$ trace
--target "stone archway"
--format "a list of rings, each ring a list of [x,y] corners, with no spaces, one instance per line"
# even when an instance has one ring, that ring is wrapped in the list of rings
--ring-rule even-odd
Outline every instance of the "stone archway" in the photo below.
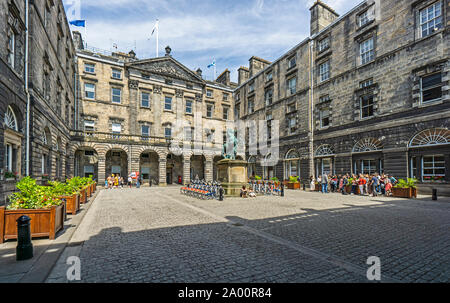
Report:
[[[205,156],[201,155],[192,155],[190,161],[191,162],[190,173],[191,180],[195,180],[197,177],[201,180],[205,180],[205,164],[206,160]]]
[[[111,175],[117,175],[121,176],[125,178],[129,175],[128,160],[128,156],[127,152],[122,149],[114,148],[109,150],[106,154],[105,169],[105,174],[106,178]]]
[[[151,179],[152,185],[158,185],[160,182],[160,175],[159,164],[160,160],[159,155],[156,151],[150,150],[146,150],[140,154],[139,169],[140,175],[142,179],[143,184],[149,184]]]
[[[74,170],[74,175],[81,177],[87,177],[92,176],[94,180],[98,180],[99,174],[98,168],[99,156],[96,150],[90,147],[79,147],[75,152],[74,163],[75,161]]]
[[[177,156],[171,153],[170,152],[167,156],[166,171],[166,182],[168,185],[175,184],[183,184],[183,157],[181,156]],[[180,180],[181,178],[181,182],[179,182]]]

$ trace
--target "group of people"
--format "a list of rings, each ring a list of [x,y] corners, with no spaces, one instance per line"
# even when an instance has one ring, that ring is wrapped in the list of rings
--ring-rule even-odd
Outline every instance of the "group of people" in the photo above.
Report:
[[[133,180],[131,176],[131,174],[126,181],[123,177],[117,174],[111,174],[105,181],[105,187],[109,189],[122,188],[125,186],[129,186],[129,188],[132,188],[133,184]],[[136,181],[136,187],[139,188],[140,186],[140,182],[139,177]]]
[[[388,196],[392,195],[391,189],[398,181],[392,176],[385,174],[374,173],[372,174],[351,174],[337,175],[325,174],[318,176],[317,180],[311,175],[310,180],[311,191],[316,191],[316,181],[319,186],[319,191],[323,193],[330,193],[328,192],[347,194],[347,186],[351,186],[350,195],[370,195],[374,196],[383,195]]]

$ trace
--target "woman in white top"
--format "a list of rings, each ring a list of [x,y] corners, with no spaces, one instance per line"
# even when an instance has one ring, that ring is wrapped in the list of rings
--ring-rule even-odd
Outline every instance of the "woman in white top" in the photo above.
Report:
[[[315,191],[315,179],[312,175],[310,179],[311,180],[310,183],[310,189],[311,191]]]

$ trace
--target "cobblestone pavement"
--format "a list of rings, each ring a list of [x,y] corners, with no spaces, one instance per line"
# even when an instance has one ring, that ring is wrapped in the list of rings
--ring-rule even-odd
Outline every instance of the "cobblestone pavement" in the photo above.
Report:
[[[260,197],[252,199],[227,199],[223,202],[197,200],[180,195],[178,187],[154,188],[103,190],[99,195],[72,239],[71,243],[50,276],[47,282],[66,282],[67,257],[73,255],[79,256],[81,261],[81,282],[256,282],[369,282],[366,277],[368,256],[378,256],[381,261],[382,282],[450,282],[450,199],[441,199],[438,203],[421,196],[416,200],[397,199],[381,197],[377,198],[314,193],[299,191],[286,191],[286,197]]]

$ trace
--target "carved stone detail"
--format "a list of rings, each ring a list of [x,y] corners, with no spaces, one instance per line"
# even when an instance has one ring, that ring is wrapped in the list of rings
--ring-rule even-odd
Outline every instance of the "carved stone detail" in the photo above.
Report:
[[[162,86],[158,85],[154,85],[153,90],[154,93],[157,94],[161,94],[162,92]]]
[[[129,83],[129,88],[132,89],[138,89],[139,83],[139,81],[135,80],[130,80]]]

